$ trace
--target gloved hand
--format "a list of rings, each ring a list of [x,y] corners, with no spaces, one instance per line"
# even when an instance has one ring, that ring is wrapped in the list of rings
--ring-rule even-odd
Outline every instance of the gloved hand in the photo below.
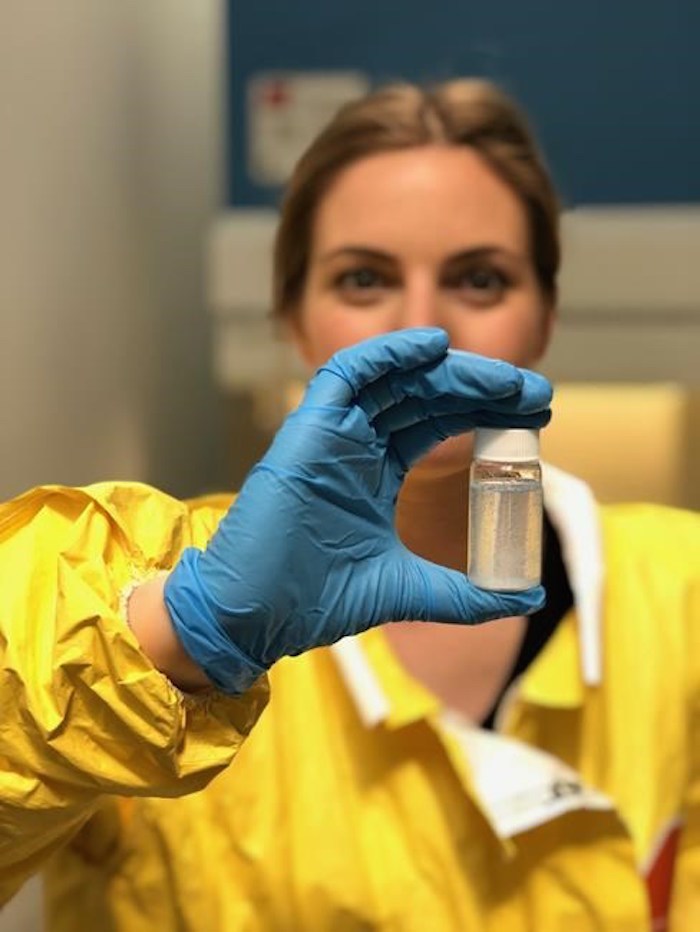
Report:
[[[394,524],[395,505],[401,484],[411,465],[441,439],[480,426],[539,427],[548,421],[551,390],[546,378],[502,362],[448,349],[446,332],[430,328],[391,332],[338,352],[312,379],[300,407],[286,419],[263,459],[254,467],[205,551],[187,549],[165,583],[165,600],[174,628],[188,654],[222,691],[240,695],[279,658],[333,642],[387,620],[415,619],[471,623],[534,611],[544,603],[542,587],[519,593],[493,593],[474,588],[463,574],[431,563],[411,553],[398,538]]]

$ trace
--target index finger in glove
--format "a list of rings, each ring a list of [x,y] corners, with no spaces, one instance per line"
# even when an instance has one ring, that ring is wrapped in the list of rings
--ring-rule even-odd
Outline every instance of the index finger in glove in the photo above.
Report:
[[[522,383],[519,391],[505,397],[480,394],[475,398],[459,390],[459,385],[453,387],[457,392],[437,394],[429,388],[425,393],[426,381],[430,381],[431,373],[427,373],[427,379],[418,379],[414,386],[415,393],[381,412],[374,418],[373,425],[379,435],[385,436],[436,417],[455,414],[466,414],[490,411],[507,416],[512,415],[518,416],[536,414],[547,411],[552,398],[552,386],[545,377],[527,370],[520,370]],[[370,386],[357,400],[367,413],[367,393],[371,392],[374,399],[374,386]],[[480,422],[475,420],[473,426],[478,426]]]
[[[318,406],[347,406],[365,387],[393,371],[400,373],[417,367],[436,362],[444,357],[448,349],[449,339],[445,331],[438,328],[411,328],[380,335],[339,351],[324,365],[319,369],[307,388],[303,403]]]
[[[441,399],[452,398],[464,403],[464,411],[474,406],[483,407],[486,402],[511,398],[522,390],[523,376],[515,366],[503,361],[463,351],[449,350],[445,357],[437,362],[407,371],[392,371],[368,385],[358,396],[358,401],[370,420],[408,399],[416,399],[441,403]]]

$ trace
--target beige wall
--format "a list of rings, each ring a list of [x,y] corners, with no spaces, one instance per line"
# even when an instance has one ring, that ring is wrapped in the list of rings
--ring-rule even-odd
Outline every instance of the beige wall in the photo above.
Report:
[[[220,195],[220,0],[152,0],[148,1],[66,0],[56,4],[5,2],[0,9],[0,332],[0,428],[3,440],[0,498],[42,481],[81,483],[110,476],[150,479],[182,495],[216,483],[220,459],[220,417],[209,373],[208,330],[202,295],[202,242]]]
[[[553,420],[541,437],[543,458],[581,477],[590,484],[598,499],[604,502],[653,502],[680,507],[700,509],[700,392],[678,383],[557,383],[553,404]]]

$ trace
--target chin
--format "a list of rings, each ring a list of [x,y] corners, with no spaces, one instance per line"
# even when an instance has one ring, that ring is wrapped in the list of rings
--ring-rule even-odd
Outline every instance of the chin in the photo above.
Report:
[[[449,475],[467,470],[471,464],[473,445],[473,435],[469,433],[447,439],[434,448],[414,465],[411,471],[426,477],[431,476],[435,477]]]

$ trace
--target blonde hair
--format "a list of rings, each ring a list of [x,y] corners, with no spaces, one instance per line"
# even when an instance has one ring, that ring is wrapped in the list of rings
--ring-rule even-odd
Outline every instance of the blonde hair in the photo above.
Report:
[[[426,89],[409,84],[390,85],[344,106],[316,138],[298,162],[283,199],[274,252],[273,273],[273,316],[284,317],[295,313],[305,285],[317,207],[337,175],[350,164],[373,154],[433,144],[462,145],[474,149],[520,198],[528,218],[532,258],[538,280],[547,300],[556,301],[556,280],[560,261],[559,202],[548,171],[525,116],[510,98],[489,81],[461,78]]]

